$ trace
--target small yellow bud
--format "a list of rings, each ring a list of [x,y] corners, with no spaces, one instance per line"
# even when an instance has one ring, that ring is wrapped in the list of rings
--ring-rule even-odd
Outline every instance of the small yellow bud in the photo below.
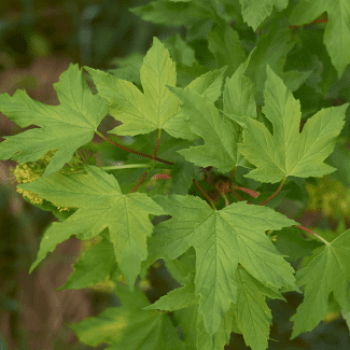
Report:
[[[151,289],[151,285],[149,281],[150,280],[145,279],[145,280],[139,282],[139,284],[140,288],[144,291],[150,290]]]
[[[118,277],[118,281],[122,282],[124,284],[128,283],[127,282],[123,275],[121,275]]]
[[[98,282],[98,284],[96,285],[89,285],[89,288],[96,291],[106,293],[112,293],[116,286],[114,282],[110,280],[110,276],[106,276],[105,280]]]

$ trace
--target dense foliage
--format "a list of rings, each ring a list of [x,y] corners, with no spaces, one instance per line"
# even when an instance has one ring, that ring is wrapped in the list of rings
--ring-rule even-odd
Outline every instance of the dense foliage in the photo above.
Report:
[[[0,144],[0,159],[11,159],[19,162],[13,173],[18,183],[17,189],[30,202],[44,210],[52,211],[58,219],[47,228],[31,271],[60,243],[74,235],[81,240],[94,240],[75,265],[73,273],[60,289],[80,289],[109,280],[123,306],[105,310],[99,317],[87,319],[72,327],[83,343],[94,346],[103,343],[109,344],[108,349],[138,350],[155,349],[222,349],[229,343],[232,332],[242,334],[246,344],[254,350],[267,350],[272,316],[267,303],[271,299],[285,300],[283,293],[293,291],[304,294],[304,299],[293,318],[293,338],[316,327],[325,317],[330,306],[348,318],[350,311],[350,230],[345,229],[343,220],[336,232],[307,228],[278,210],[282,199],[288,199],[306,208],[317,204],[308,202],[308,192],[320,193],[319,179],[330,182],[337,180],[345,186],[350,182],[348,153],[346,141],[349,137],[350,68],[350,5],[347,1],[241,0],[159,0],[130,10],[142,19],[163,25],[184,26],[188,29],[184,38],[177,34],[162,41],[154,36],[152,46],[144,57],[135,55],[125,59],[126,67],[108,72],[71,64],[54,86],[60,102],[58,106],[49,106],[33,100],[21,89],[12,96],[0,94],[0,111],[21,127],[38,126],[8,137]],[[182,286],[150,304],[143,291],[148,270],[162,258],[169,272]],[[107,114],[122,123],[109,131],[109,138],[97,129]],[[347,219],[347,197],[343,197],[341,210],[337,212],[337,219]],[[84,75],[84,68],[96,87],[90,87]],[[91,142],[97,133],[103,141],[97,144]]]

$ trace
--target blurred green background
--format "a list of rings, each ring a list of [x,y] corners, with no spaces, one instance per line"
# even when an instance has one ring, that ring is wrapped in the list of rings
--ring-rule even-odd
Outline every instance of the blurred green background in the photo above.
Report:
[[[146,0],[1,0],[0,8],[0,92],[13,94],[16,89],[24,88],[32,98],[48,104],[57,104],[58,100],[52,85],[67,68],[70,62],[101,69],[112,70],[125,64],[122,58],[133,54],[133,59],[121,74],[126,78],[133,74],[132,65],[140,65],[140,56],[150,48],[153,36],[163,40],[176,34],[184,36],[186,28],[182,26],[170,27],[143,21],[127,9],[151,2]],[[72,265],[80,255],[81,244],[75,237],[63,243],[29,276],[28,271],[37,254],[41,236],[47,225],[55,219],[51,212],[44,212],[25,201],[15,190],[15,185],[10,181],[9,168],[17,164],[12,161],[0,162],[0,350],[80,350],[92,348],[79,343],[77,338],[67,325],[90,316],[96,316],[109,306],[118,306],[119,302],[114,294],[105,290],[65,290],[58,292],[53,291],[64,283],[72,271]],[[271,341],[268,349],[350,350],[350,340],[348,327],[338,313],[328,313],[326,321],[321,323],[314,331],[301,335],[292,341],[289,340],[292,324],[289,319],[302,300],[302,296],[296,293],[286,293],[287,303],[275,300],[269,303],[273,313],[272,338],[279,341]],[[317,222],[334,229],[340,214],[331,208],[342,202],[344,207],[343,214],[348,216],[349,194],[341,183],[334,181],[321,189],[327,179],[308,187],[311,203],[308,211],[302,213],[298,219],[301,224],[308,226]],[[179,285],[160,262],[159,268],[151,268],[148,278],[151,287],[144,291],[152,302]],[[21,129],[1,114],[0,119],[0,136],[16,134]],[[207,49],[198,38],[192,42],[197,58],[203,63],[207,60],[203,54]],[[227,350],[246,350],[241,335],[233,335]],[[294,216],[295,211],[290,202],[284,200],[279,209]],[[108,130],[113,127],[113,119],[107,117],[101,129]],[[337,100],[342,89],[335,84],[331,98]],[[305,94],[305,85],[296,94]],[[289,57],[289,66],[293,59]],[[94,349],[105,349],[101,346]]]

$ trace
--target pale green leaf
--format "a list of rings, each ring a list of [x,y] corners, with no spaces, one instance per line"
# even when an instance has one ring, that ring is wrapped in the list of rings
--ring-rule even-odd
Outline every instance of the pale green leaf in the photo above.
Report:
[[[176,68],[175,64],[171,59],[168,51],[155,36],[153,40],[153,45],[144,58],[140,72],[140,77],[144,93],[143,93],[134,85],[130,82],[116,78],[108,73],[86,67],[86,69],[92,76],[94,82],[100,94],[110,102],[109,106],[111,115],[124,123],[108,133],[115,133],[119,135],[129,135],[146,134],[152,131],[160,128],[164,128],[164,123],[178,112],[179,108],[178,100],[173,98],[171,94],[167,89],[165,85],[175,86],[176,82]]]
[[[182,313],[179,314],[178,319],[180,322],[181,328],[185,330],[185,344],[187,341],[186,337],[190,339],[189,332],[196,334],[188,341],[193,342],[193,338],[197,338],[196,340],[197,348],[205,350],[221,350],[225,345],[229,343],[231,333],[234,327],[233,322],[235,318],[232,307],[225,313],[218,330],[213,336],[208,333],[205,327],[203,315],[198,314],[198,298],[195,294],[194,275],[194,271],[183,280],[184,286],[174,290],[162,297],[154,303],[143,309],[157,309],[162,310],[177,311],[185,308]],[[183,315],[189,315],[193,323],[189,324],[187,319],[184,319]]]
[[[188,124],[193,132],[204,139],[205,145],[191,147],[188,149],[177,151],[187,160],[198,166],[206,167],[211,166],[217,167],[220,171],[225,172],[232,170],[236,164],[237,158],[238,125],[226,116],[221,116],[215,105],[206,98],[187,88],[169,88],[173,93],[183,101],[183,108],[182,112],[188,120]]]
[[[184,346],[178,337],[177,331],[172,324],[168,315],[155,310],[147,311],[124,306],[116,308],[109,308],[105,310],[97,317],[86,319],[79,323],[70,326],[77,334],[80,341],[87,345],[96,346],[102,343],[112,344],[110,349],[137,350],[179,350],[184,350]]]
[[[196,296],[200,296],[199,303],[199,312],[203,316],[207,332],[213,336],[218,330],[222,319],[232,303],[237,301],[237,291],[236,270],[239,262],[253,276],[267,287],[281,288],[283,286],[293,286],[297,289],[294,283],[293,269],[276,249],[263,231],[270,229],[280,229],[297,223],[266,207],[250,205],[244,202],[235,203],[219,211],[212,210],[206,202],[197,197],[172,195],[174,196],[156,196],[152,198],[167,211],[173,218],[156,226],[155,233],[149,241],[149,260],[153,261],[163,257],[174,259],[179,256],[192,246],[196,249],[196,266],[195,289]]]
[[[140,70],[142,65],[143,57],[140,53],[135,53],[123,58],[117,58],[112,61],[113,66],[115,64],[119,66],[118,68],[112,69],[109,70],[109,73],[113,74],[116,78],[121,79],[127,80],[137,84],[141,84],[140,77]]]
[[[258,27],[265,19],[267,17],[271,14],[274,6],[275,6],[279,12],[288,6],[288,0],[240,0],[243,19],[248,25],[252,27],[255,32]]]
[[[76,235],[80,239],[90,239],[96,236],[106,228],[108,228],[113,245],[117,263],[132,290],[135,280],[140,271],[140,263],[147,258],[147,237],[153,233],[153,227],[148,214],[161,215],[168,214],[149,197],[145,194],[139,193],[123,194],[117,181],[114,177],[103,170],[93,166],[86,166],[87,175],[79,174],[63,175],[58,173],[44,179],[39,179],[31,183],[19,185],[19,187],[36,193],[59,206],[66,207],[79,207],[77,211],[62,223],[53,223],[46,231],[42,239],[38,256],[36,260],[31,267],[31,271],[43,260],[48,252],[52,252],[57,244],[67,239],[72,235]]]
[[[183,280],[183,287],[170,291],[167,295],[163,296],[151,305],[143,309],[147,310],[151,309],[166,310],[173,311],[192,306],[196,301],[194,279],[194,272],[193,272]]]
[[[108,112],[106,104],[97,95],[93,95],[82,73],[77,64],[70,64],[68,70],[61,74],[59,82],[54,84],[60,104],[56,106],[46,105],[32,99],[22,90],[17,90],[12,97],[7,94],[0,94],[0,111],[22,128],[32,125],[36,125],[41,127],[27,130],[14,136],[6,136],[0,147],[0,159],[6,160],[11,157],[20,163],[34,162],[46,154],[48,150],[58,149],[51,159],[43,175],[45,177],[60,170],[65,163],[69,162],[77,149],[91,141],[98,126]]]
[[[292,337],[293,339],[301,333],[313,330],[325,317],[327,312],[329,295],[333,293],[334,298],[343,310],[350,311],[350,299],[349,295],[350,279],[350,230],[347,230],[325,247],[323,251],[312,259],[310,263],[306,266],[297,271],[297,282],[298,286],[306,285],[305,290],[305,296],[303,302],[297,309],[296,314],[291,317],[294,322]]]
[[[82,254],[82,257],[73,265],[74,269],[66,283],[56,290],[57,291],[64,289],[76,289],[87,288],[90,284],[95,285],[106,278],[117,265],[113,246],[107,239],[103,239],[102,241],[90,248]]]
[[[221,90],[224,74],[227,67],[224,67],[219,70],[214,71],[210,71],[206,73],[201,75],[194,80],[185,87],[191,90],[202,96],[204,98],[209,102],[214,103],[218,99],[221,94]],[[175,137],[180,137],[190,139],[199,138],[193,131],[188,123],[182,109],[180,109],[178,113],[172,118],[167,122],[167,130],[172,130],[171,135]],[[184,129],[185,127],[188,131],[184,135]],[[177,98],[174,94],[173,96]]]
[[[181,115],[180,100],[168,90],[167,86],[176,86],[176,65],[171,59],[168,51],[155,36],[153,40],[153,45],[146,55],[143,61],[140,73],[141,81],[143,89],[143,94],[133,83],[119,79],[108,73],[87,67],[85,68],[91,75],[100,95],[109,101],[110,114],[117,120],[124,123],[108,132],[120,135],[130,135],[147,134],[158,129],[163,129],[172,136],[177,138],[194,139],[198,136],[191,131]],[[220,95],[224,69],[213,72],[209,72],[197,78],[189,87],[208,97],[210,101],[217,99]]]
[[[186,88],[190,89],[203,96],[209,101],[213,103],[217,101],[221,94],[221,91],[224,75],[226,71],[227,67],[222,68],[214,71],[210,71],[206,73],[199,76],[186,86]]]
[[[238,289],[237,308],[237,325],[240,329],[243,335],[246,345],[251,347],[252,350],[266,350],[268,346],[268,342],[270,330],[270,326],[272,323],[272,315],[270,310],[267,305],[266,296],[268,296],[274,299],[280,299],[285,300],[280,293],[266,287],[254,278],[243,268],[238,268],[237,271]]]
[[[242,126],[246,126],[245,122],[246,118],[252,118],[256,119],[257,114],[256,110],[256,106],[254,98],[254,86],[249,78],[244,74],[249,64],[253,51],[246,60],[246,61],[242,63],[232,76],[231,78],[227,78],[226,81],[223,94],[223,104],[225,113],[232,119]]]
[[[288,176],[305,177],[321,177],[334,171],[334,168],[323,162],[332,153],[335,143],[335,139],[339,134],[344,124],[345,113],[348,103],[338,107],[331,107],[317,112],[312,118],[308,119],[300,135],[299,130],[301,116],[299,100],[294,99],[292,92],[284,85],[282,80],[268,66],[267,73],[267,81],[265,87],[265,105],[262,110],[273,126],[273,134],[272,136],[264,124],[252,119],[247,119],[248,127],[244,129],[243,134],[244,142],[239,145],[239,151],[245,156],[248,161],[258,167],[245,176],[258,181],[275,183]]]
[[[238,128],[239,135],[238,136],[237,143],[242,142],[242,126],[246,127],[245,118],[256,118],[257,115],[254,97],[254,87],[250,79],[245,74],[247,68],[254,50],[253,50],[245,61],[240,65],[231,78],[227,78],[223,94],[223,106],[225,115],[226,115],[240,125]],[[243,156],[242,156],[237,149],[237,165],[244,167],[251,167]]]
[[[233,307],[230,307],[223,317],[218,330],[214,335],[210,335],[207,331],[205,325],[205,321],[203,315],[197,312],[197,320],[196,324],[197,338],[196,345],[197,343],[197,349],[206,350],[220,350],[224,349],[225,345],[229,344],[230,340],[230,336],[232,332],[234,326],[235,316],[233,312]]]

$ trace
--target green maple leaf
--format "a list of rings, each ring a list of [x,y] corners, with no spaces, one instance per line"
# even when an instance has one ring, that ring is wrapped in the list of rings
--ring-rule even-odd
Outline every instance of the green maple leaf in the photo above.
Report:
[[[154,309],[176,311],[187,307],[188,313],[185,309],[185,314],[192,313],[195,315],[190,315],[191,324],[188,323],[189,319],[185,319],[180,316],[181,321],[180,325],[192,333],[196,333],[196,343],[198,349],[207,350],[221,350],[225,345],[229,343],[233,325],[232,325],[234,316],[232,307],[225,313],[218,330],[213,337],[208,333],[205,327],[203,315],[198,313],[198,298],[195,294],[195,289],[194,278],[195,274],[193,270],[183,281],[183,287],[176,289],[163,296],[154,303],[144,308],[146,310]],[[188,342],[184,338],[185,343]],[[192,338],[192,343],[194,342]]]
[[[114,249],[112,244],[106,239],[103,240],[83,253],[81,258],[74,265],[74,270],[68,279],[66,283],[56,290],[57,291],[65,289],[76,289],[87,288],[90,284],[95,285],[106,278],[117,265],[115,259]]]
[[[135,53],[123,58],[118,58],[114,60],[114,64],[118,64],[118,68],[108,70],[111,74],[120,79],[124,79],[137,84],[141,84],[140,77],[140,69],[142,64],[143,56],[139,53]]]
[[[240,333],[242,333],[246,344],[254,350],[265,350],[267,348],[272,318],[271,310],[267,306],[266,296],[275,299],[286,300],[276,288],[268,288],[254,278],[244,268],[237,268],[236,277],[238,287],[237,304],[233,306],[237,318],[236,323]],[[195,293],[194,272],[192,272],[182,282],[184,286],[176,289],[163,296],[151,305],[143,309],[147,310],[154,309],[173,311],[185,308],[189,308],[195,305],[198,309],[198,298]],[[202,349],[208,347],[208,349],[220,349],[229,342],[230,334],[233,330],[232,319],[234,316],[233,312],[229,310],[225,315],[223,320],[217,332],[214,337],[210,337],[205,328],[203,315],[197,315],[197,329],[200,346],[198,348]]]
[[[267,305],[266,296],[275,299],[280,299],[285,300],[281,293],[271,288],[268,288],[254,278],[243,268],[237,268],[237,278],[239,287],[238,292],[237,305],[235,305],[237,312],[237,324],[243,335],[246,345],[251,347],[254,350],[263,350],[267,349],[270,330],[270,324],[272,324],[272,315],[270,310]]]
[[[237,317],[236,322],[239,330],[243,335],[246,345],[251,347],[254,350],[263,350],[267,349],[270,330],[270,324],[272,324],[272,316],[271,311],[267,305],[266,296],[275,299],[285,300],[279,291],[275,289],[266,287],[254,278],[243,268],[238,268],[236,274],[238,287],[237,304],[233,306]],[[174,290],[163,296],[151,305],[146,307],[145,310],[154,309],[174,311],[195,305],[198,307],[198,299],[195,294],[194,271],[182,281],[184,286]],[[222,349],[223,346],[229,342],[229,336],[232,331],[232,319],[233,315],[228,319],[230,312],[226,312],[224,320],[224,323],[230,325],[226,332],[228,335],[228,340],[223,334],[225,327],[222,323],[214,338],[211,338],[205,329],[203,316],[197,319],[197,326],[200,330],[201,346],[197,348],[202,349],[209,345],[209,349],[216,349],[212,344],[220,344],[217,349]],[[223,344],[221,342],[226,339]]]
[[[245,61],[238,68],[230,78],[226,78],[226,81],[223,93],[223,99],[224,111],[228,116],[239,124],[245,126],[245,120],[248,118],[256,119],[257,115],[256,106],[254,98],[254,86],[249,77],[245,75],[247,69],[254,51],[254,49]]]
[[[183,341],[187,349],[197,349],[197,339],[198,339],[196,327],[198,314],[198,305],[193,305],[193,306],[179,310],[174,312],[174,316],[173,320],[181,326],[183,337]]]
[[[0,94],[0,111],[22,128],[34,125],[40,126],[40,128],[31,129],[14,136],[6,136],[5,141],[0,144],[0,159],[6,160],[10,158],[21,163],[33,162],[38,160],[50,150],[57,149],[43,175],[45,177],[60,170],[65,163],[69,162],[77,149],[91,141],[98,126],[107,113],[107,105],[98,95],[93,95],[77,64],[70,64],[68,70],[61,74],[59,82],[54,84],[60,102],[59,106],[49,106],[32,99],[22,90],[17,90],[12,97],[7,94]]]
[[[120,307],[116,308],[109,308],[102,312],[98,317],[85,319],[79,324],[70,326],[77,334],[81,342],[93,346],[103,343],[112,344],[109,349],[142,350],[170,350],[184,349],[184,346],[178,337],[177,331],[172,324],[168,315],[155,310],[151,311],[134,310],[127,307]]]
[[[194,279],[194,272],[191,272],[188,276],[184,278],[183,283],[184,286],[169,292],[167,295],[163,296],[151,305],[144,308],[146,310],[154,309],[163,310],[173,311],[192,306],[196,301]]]
[[[54,222],[47,230],[42,239],[37,259],[31,267],[30,272],[43,260],[48,252],[52,252],[58,243],[65,241],[72,235],[76,235],[80,239],[90,239],[101,233],[105,228],[109,228],[110,239],[113,244],[116,260],[132,290],[136,278],[140,271],[140,263],[147,258],[147,237],[152,234],[153,226],[149,218],[149,214],[160,215],[168,214],[148,196],[140,193],[123,194],[117,180],[111,175],[99,168],[92,166],[86,166],[87,175],[79,174],[72,174],[68,176],[57,173],[46,178],[42,178],[30,183],[19,185],[19,187],[33,192],[48,200],[53,202],[59,206],[68,207],[78,207],[78,210],[62,223]]]
[[[205,141],[205,145],[197,146],[191,146],[190,148],[178,151],[187,160],[198,166],[206,167],[211,166],[217,167],[220,171],[225,172],[232,170],[237,165],[246,166],[247,162],[242,156],[238,150],[237,144],[241,141],[241,125],[245,126],[245,120],[248,118],[256,118],[256,108],[254,98],[254,90],[253,85],[249,78],[244,74],[249,64],[251,57],[251,53],[246,60],[240,65],[231,78],[227,78],[224,89],[223,100],[223,117],[210,99],[197,93],[199,91],[191,91],[187,88],[180,88],[168,87],[174,94],[181,99],[183,106],[182,113],[193,133],[202,137]]]
[[[268,28],[266,35],[260,35],[255,48],[250,53],[251,57],[246,75],[250,77],[255,87],[255,99],[258,105],[262,105],[264,101],[263,94],[263,90],[266,79],[266,65],[270,65],[279,76],[282,77],[286,85],[293,91],[297,90],[300,86],[307,78],[311,73],[311,71],[290,70],[286,72],[283,72],[287,56],[296,44],[296,40],[291,40],[291,34],[288,21],[285,17],[280,19],[278,15],[278,20],[273,20]]]
[[[222,350],[226,344],[229,344],[232,331],[234,328],[235,316],[233,312],[233,307],[230,307],[228,311],[224,314],[217,332],[213,335],[209,334],[206,328],[205,319],[202,314],[198,313],[198,305],[197,307],[197,318],[196,327],[197,339],[196,341],[197,349],[206,350]]]
[[[190,248],[187,252],[182,255],[179,259],[164,259],[165,265],[168,271],[172,276],[175,279],[180,283],[182,284],[184,280],[191,272],[191,271],[195,269],[195,252],[194,248]]]
[[[298,286],[306,285],[305,290],[305,296],[303,302],[297,309],[297,313],[290,318],[294,323],[292,338],[294,338],[301,333],[310,331],[316,327],[320,321],[325,318],[328,308],[328,299],[331,292],[343,310],[350,311],[350,300],[349,296],[350,276],[350,230],[347,230],[325,247],[323,251],[312,259],[312,261],[306,266],[297,271],[297,282]]]
[[[223,93],[223,103],[224,113],[230,118],[240,125],[238,128],[239,134],[236,142],[238,143],[242,141],[242,126],[246,126],[245,121],[248,118],[256,119],[257,115],[256,106],[254,98],[254,86],[249,78],[245,74],[250,62],[252,56],[254,52],[254,49],[245,61],[238,68],[230,78],[226,78],[226,81]],[[235,149],[237,165],[250,168],[251,166],[237,149]]]
[[[250,205],[244,202],[235,203],[219,211],[212,210],[206,202],[197,197],[174,195],[170,196],[154,196],[154,200],[172,215],[171,219],[156,226],[155,233],[149,241],[149,261],[154,261],[162,257],[175,259],[192,246],[196,249],[196,266],[195,289],[196,296],[200,296],[199,305],[199,312],[203,316],[207,332],[211,335],[215,334],[219,328],[222,318],[229,309],[231,302],[237,302],[237,287],[236,272],[238,264],[242,265],[250,274],[267,287],[280,288],[284,286],[291,286],[295,289],[293,269],[276,249],[264,232],[268,229],[277,229],[296,224],[296,222],[266,207]]]
[[[244,20],[248,25],[252,27],[255,32],[258,27],[265,19],[267,17],[271,14],[274,6],[275,6],[278,11],[281,11],[288,6],[288,0],[239,0],[242,7],[242,15]]]
[[[185,42],[178,32],[175,36],[170,36],[162,42],[169,51],[171,56],[176,62],[178,64],[189,66],[191,66],[196,63],[195,54],[194,49],[190,47],[186,41]]]
[[[192,26],[198,26],[198,23],[204,20],[209,21],[213,16],[213,10],[207,5],[208,1],[198,0],[173,2],[175,1],[152,1],[143,6],[131,8],[130,11],[141,18],[146,21],[150,21],[156,24],[171,25],[175,26],[184,25],[191,27]]]
[[[322,109],[306,122],[300,135],[299,131],[301,115],[299,101],[294,98],[292,92],[284,85],[282,81],[268,65],[267,72],[267,79],[265,87],[265,104],[262,110],[273,126],[273,136],[268,130],[265,125],[251,118],[246,119],[246,127],[243,131],[243,143],[237,147],[249,162],[257,167],[245,176],[261,182],[276,183],[288,176],[305,177],[321,177],[334,171],[336,169],[324,163],[325,159],[332,153],[336,140],[344,124],[345,112],[349,104],[345,104],[341,106]]]
[[[80,341],[88,345],[95,346],[102,343],[107,343],[111,345],[108,349],[115,350],[119,349],[132,350],[184,350],[184,345],[178,337],[178,334],[168,315],[155,310],[146,311],[140,308],[150,304],[143,292],[138,287],[131,293],[127,290],[126,286],[122,286],[117,283],[116,289],[116,293],[123,306],[119,307],[108,308],[98,316],[93,318],[88,318],[77,324],[70,326],[77,334]]]
[[[218,332],[213,337],[206,331],[203,318],[198,312],[198,304],[187,308],[179,310],[174,312],[174,319],[181,327],[183,335],[183,341],[187,347],[186,349],[216,350],[222,350],[226,344],[229,344],[232,331],[233,330],[238,333],[240,333],[235,324],[235,315],[232,306],[226,313],[220,325]]]
[[[208,101],[206,97],[199,94],[187,88],[179,88],[169,87],[170,90],[183,101],[183,113],[192,131],[204,139],[206,145],[194,146],[184,150],[176,151],[180,154],[187,160],[198,166],[204,167],[213,166],[224,172],[232,170],[237,164],[237,144],[239,137],[239,125],[226,116],[221,116],[219,111],[212,102]]]
[[[310,23],[326,11],[329,19],[324,33],[324,42],[332,62],[337,71],[339,79],[341,77],[345,69],[350,63],[350,51],[347,49],[350,45],[350,2],[347,0],[317,0],[309,1],[301,0],[294,8],[290,18],[291,24],[300,26],[304,24]]]
[[[193,139],[197,136],[190,131],[182,116],[179,99],[170,92],[166,86],[176,86],[176,64],[171,59],[168,51],[158,38],[153,37],[153,45],[144,58],[140,72],[143,93],[132,83],[118,78],[108,73],[87,67],[85,68],[91,75],[100,95],[109,101],[110,114],[117,120],[122,121],[123,125],[117,127],[108,132],[120,135],[130,135],[147,134],[155,130],[162,129],[174,137],[179,138]],[[207,97],[210,101],[214,101],[220,96],[223,74],[226,68],[213,72],[209,72],[199,77],[188,85],[188,87]]]
[[[236,70],[241,63],[245,61],[246,55],[243,49],[238,33],[234,29],[227,25],[226,21],[218,17],[216,21],[217,25],[212,31],[208,33],[208,48],[213,54],[217,62],[217,65],[219,68],[227,65],[228,67],[226,72],[226,76],[231,76]]]

